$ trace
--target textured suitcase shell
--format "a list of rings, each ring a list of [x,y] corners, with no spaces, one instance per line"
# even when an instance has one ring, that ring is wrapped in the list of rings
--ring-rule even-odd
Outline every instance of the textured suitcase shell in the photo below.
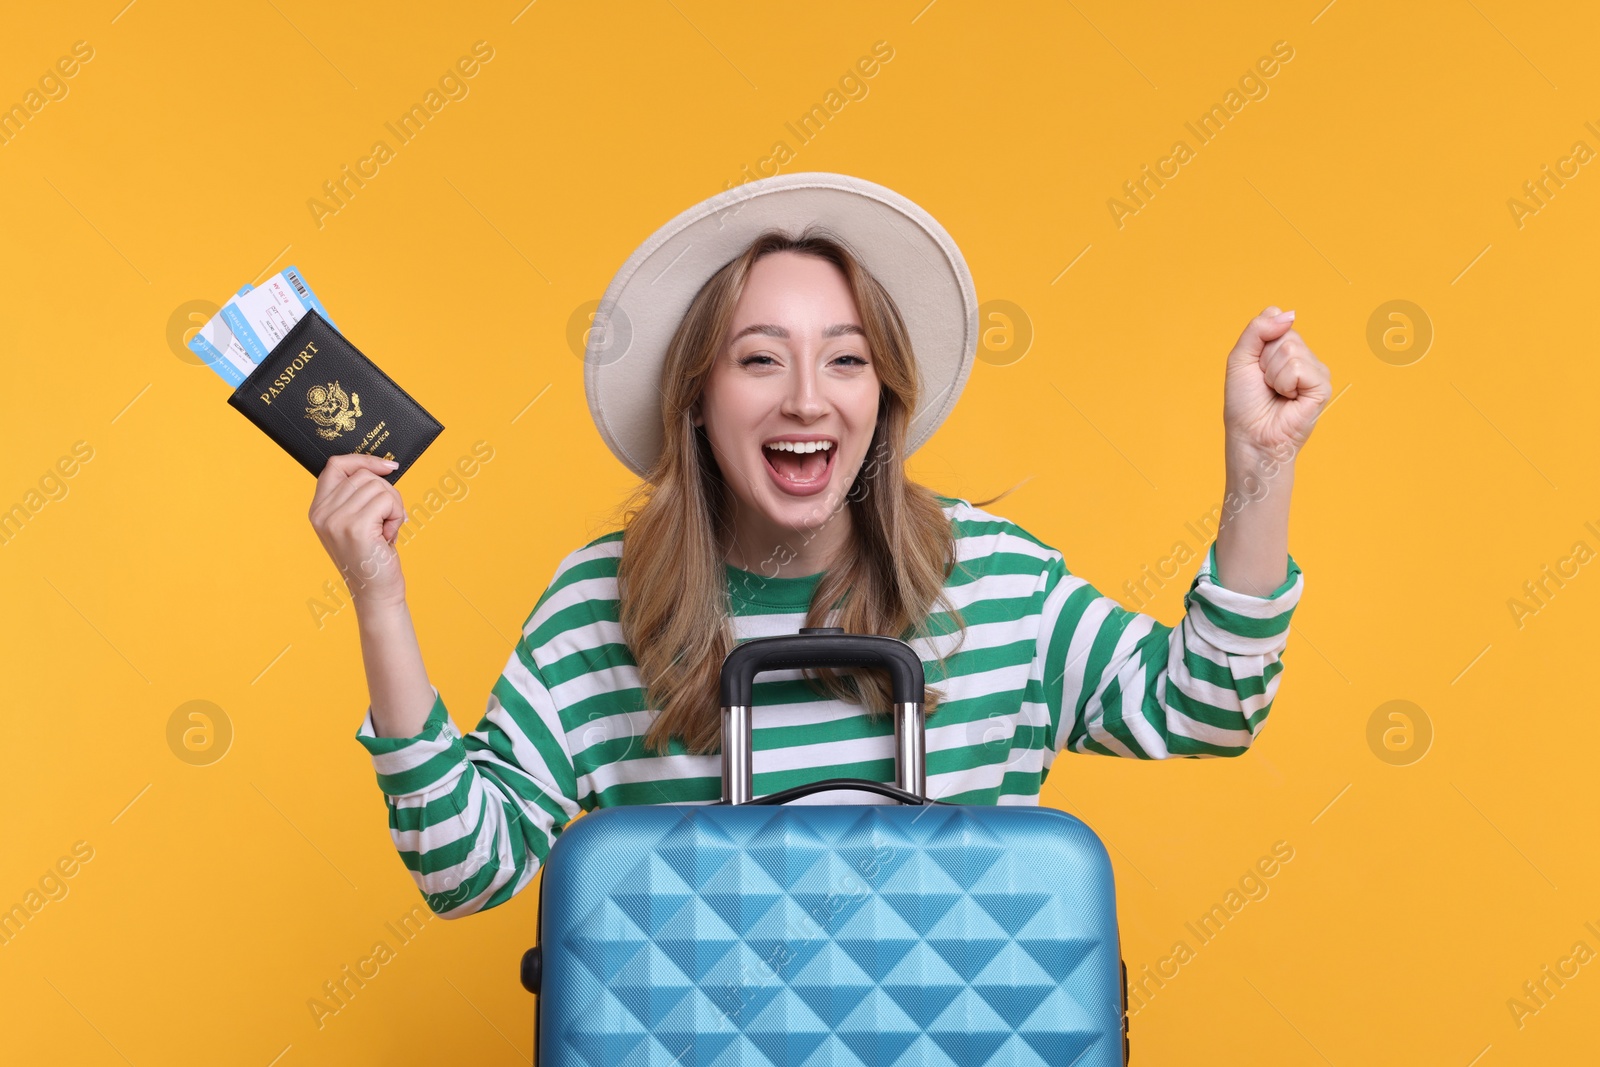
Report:
[[[542,875],[539,916],[542,969],[536,1026],[536,1061],[546,1067],[839,1067],[1107,1067],[1125,1062],[1125,1005],[1112,874],[1105,848],[1089,828],[1065,811],[1029,806],[771,805],[643,805],[597,810],[575,821],[555,842]]]

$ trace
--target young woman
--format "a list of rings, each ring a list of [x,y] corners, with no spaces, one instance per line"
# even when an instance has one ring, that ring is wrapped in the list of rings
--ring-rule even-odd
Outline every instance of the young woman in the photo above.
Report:
[[[621,528],[565,557],[526,621],[476,731],[462,738],[423,666],[394,544],[406,511],[380,460],[352,454],[328,461],[309,511],[312,525],[353,588],[371,704],[356,736],[372,756],[396,847],[433,911],[454,918],[501,904],[530,883],[560,830],[583,811],[617,804],[714,802],[720,795],[718,668],[735,641],[827,625],[910,640],[928,670],[927,784],[930,797],[959,803],[1034,804],[1058,750],[1149,759],[1242,754],[1264,725],[1279,683],[1290,618],[1304,584],[1286,543],[1294,460],[1330,395],[1329,374],[1274,306],[1249,322],[1227,359],[1224,408],[1227,482],[1221,524],[1185,598],[1186,614],[1176,628],[1124,609],[1065,568],[1062,554],[1010,521],[908,481],[903,460],[947,414],[971,367],[977,318],[970,280],[949,236],[916,205],[874,184],[837,175],[791,175],[743,186],[683,213],[634,253],[600,305],[630,337],[620,356],[591,337],[586,384],[602,437],[645,480]],[[755,791],[759,795],[826,777],[894,778],[885,680],[874,672],[767,673],[755,687]],[[870,794],[828,794],[815,802],[879,802]]]

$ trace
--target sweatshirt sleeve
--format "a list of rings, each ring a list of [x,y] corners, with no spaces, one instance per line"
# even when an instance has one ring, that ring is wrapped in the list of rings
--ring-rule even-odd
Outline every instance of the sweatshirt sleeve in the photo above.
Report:
[[[1213,540],[1184,599],[1185,615],[1174,628],[1147,615],[1128,611],[1067,570],[1059,557],[1050,560],[1045,580],[1045,602],[1039,639],[1044,690],[1054,733],[1054,749],[1145,759],[1236,756],[1247,750],[1265,723],[1279,684],[1291,617],[1303,589],[1302,569],[1289,554],[1285,582],[1264,597],[1253,596],[1220,586],[1215,579],[1215,544]]]
[[[443,918],[456,918],[502,904],[532,881],[560,831],[579,814],[581,806],[574,767],[556,708],[523,638],[519,640],[490,696],[486,713],[476,729],[464,738],[454,726],[436,687],[434,703],[421,732],[409,738],[376,737],[370,706],[356,736],[371,757],[387,805],[392,839],[430,909]]]

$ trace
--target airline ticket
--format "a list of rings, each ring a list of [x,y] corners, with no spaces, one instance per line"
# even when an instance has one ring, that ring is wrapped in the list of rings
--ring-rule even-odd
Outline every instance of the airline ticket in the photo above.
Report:
[[[331,323],[332,319],[295,267],[291,266],[269,279],[264,284],[236,297],[219,312],[256,365],[264,361],[275,345],[303,315],[306,309],[313,307]]]
[[[314,308],[332,324],[331,317],[296,267],[290,266],[257,288],[247,284],[238,290],[188,343],[188,347],[204,360],[210,368],[233,387],[242,384],[309,308]]]
[[[186,345],[230,385],[238,386],[256,365],[232,331],[219,310]],[[247,283],[228,303],[232,303],[253,288]]]

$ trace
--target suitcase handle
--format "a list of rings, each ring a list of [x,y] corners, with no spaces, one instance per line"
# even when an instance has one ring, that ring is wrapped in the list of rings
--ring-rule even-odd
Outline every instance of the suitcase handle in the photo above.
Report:
[[[732,804],[750,803],[753,799],[752,730],[751,722],[754,675],[767,670],[812,668],[879,667],[890,672],[896,744],[896,787],[917,799],[926,801],[926,781],[923,701],[925,680],[921,660],[906,642],[888,636],[848,634],[838,627],[802,628],[798,634],[749,640],[736,646],[724,660],[720,682],[722,710],[722,802]]]
[[[738,644],[725,659],[721,674],[722,706],[751,705],[753,677],[762,671],[782,669],[858,667],[880,667],[890,671],[894,703],[921,703],[924,696],[924,675],[922,662],[907,643],[887,636],[847,634],[838,627],[802,628],[798,634],[754,639]]]
[[[839,778],[804,784],[757,798],[748,803],[758,805],[782,805],[799,798],[821,792],[840,790],[851,790],[868,792],[884,796],[908,805],[924,806],[944,803],[931,800],[895,786],[866,779]]]

